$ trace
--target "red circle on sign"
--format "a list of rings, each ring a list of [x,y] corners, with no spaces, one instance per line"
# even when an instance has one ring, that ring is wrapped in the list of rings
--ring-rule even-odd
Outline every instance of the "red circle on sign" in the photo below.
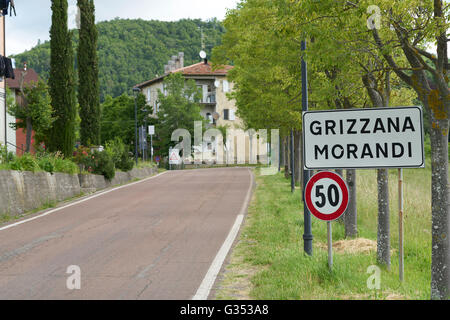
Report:
[[[345,181],[337,174],[333,172],[319,172],[310,179],[306,186],[305,193],[305,198],[306,204],[311,213],[317,218],[324,221],[332,221],[337,219],[344,213],[347,208],[349,201],[349,193],[347,185]],[[325,214],[316,209],[316,208],[312,202],[312,190],[315,184],[321,180],[326,178],[330,179],[337,183],[337,184],[341,190],[343,199],[341,204],[337,210],[333,213],[329,214]]]

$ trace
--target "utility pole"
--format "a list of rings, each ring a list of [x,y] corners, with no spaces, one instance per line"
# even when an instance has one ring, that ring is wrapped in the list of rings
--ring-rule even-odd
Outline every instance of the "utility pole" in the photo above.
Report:
[[[147,114],[149,110],[147,110],[146,107],[143,111],[145,115],[144,122],[144,126],[143,131],[145,136],[144,137],[145,145],[144,152],[145,160],[148,161],[148,148],[147,139],[148,135],[147,128],[148,130],[147,124],[147,120],[148,114]]]
[[[308,255],[312,256],[312,244],[313,238],[312,231],[311,218],[311,214],[306,204],[305,199],[303,194],[304,212],[304,233],[303,237],[304,241],[304,250]],[[302,69],[302,111],[304,112],[308,111],[308,77],[307,64],[302,53],[302,63],[301,61]],[[310,178],[310,171],[304,169],[303,177],[303,182],[304,186],[303,190],[306,190],[306,185]],[[306,49],[306,40],[301,41],[301,49],[303,53]]]
[[[137,96],[140,92],[141,90],[138,88],[133,88],[134,97],[135,103],[135,157],[136,167],[138,164],[138,134],[137,117]]]
[[[293,193],[295,190],[295,164],[294,145],[294,131],[295,130],[291,129],[290,138],[290,152],[291,170],[291,192]]]
[[[8,132],[7,117],[8,116],[7,111],[7,96],[6,92],[7,88],[6,81],[6,77],[3,78],[4,94],[4,138],[5,146],[9,145],[8,144],[7,136]],[[1,18],[2,28],[2,55],[6,57],[6,17],[2,14],[0,14]]]

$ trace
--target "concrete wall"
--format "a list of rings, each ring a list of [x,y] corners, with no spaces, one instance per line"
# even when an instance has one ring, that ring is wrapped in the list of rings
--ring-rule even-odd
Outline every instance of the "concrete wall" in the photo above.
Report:
[[[44,206],[69,199],[78,196],[82,193],[92,193],[110,187],[126,183],[137,178],[140,179],[148,177],[157,173],[157,168],[146,168],[142,169],[134,169],[128,173],[120,172],[116,172],[116,177],[111,181],[106,180],[103,176],[97,175],[72,175],[60,173],[51,174],[44,172],[38,172],[0,171],[0,214],[7,214],[13,216],[22,214]]]

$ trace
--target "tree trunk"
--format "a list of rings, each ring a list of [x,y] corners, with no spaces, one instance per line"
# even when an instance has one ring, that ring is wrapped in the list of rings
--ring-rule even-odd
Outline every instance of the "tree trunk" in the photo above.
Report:
[[[279,136],[279,157],[278,168],[278,172],[281,172],[281,168],[284,162],[284,142],[281,136]]]
[[[285,178],[288,179],[289,179],[290,175],[290,170],[289,151],[289,140],[288,136],[285,136],[283,139],[284,151],[284,158],[285,174]]]
[[[291,177],[291,192],[294,192],[295,190],[295,150],[294,143],[294,131],[295,130],[291,129],[290,140],[290,157]]]
[[[301,170],[301,141],[302,135],[301,131],[294,130],[294,142],[295,140],[294,147],[294,157],[295,165],[294,169],[295,175],[295,183],[299,183],[301,186],[301,175],[302,177]]]
[[[357,217],[356,194],[356,169],[350,169],[346,170],[347,174],[347,184],[349,188],[349,204],[344,217],[345,227],[345,236],[348,238],[352,238],[357,236]]]
[[[32,121],[31,117],[27,117],[26,120],[26,148],[25,152],[28,153],[30,152],[31,148],[32,131],[33,129],[32,125]]]
[[[447,118],[443,120],[434,120],[431,130],[431,138],[432,153],[431,157],[432,165],[432,253],[431,278],[431,299],[450,299],[450,203],[448,169],[448,142],[449,122]]]
[[[378,194],[378,222],[377,245],[377,259],[378,263],[385,265],[390,269],[390,221],[389,198],[389,190],[388,186],[389,178],[389,174],[388,169],[378,169],[377,172]]]
[[[344,223],[345,217],[345,212],[342,216],[335,220],[338,222],[342,224]],[[344,174],[343,169],[336,169],[335,172],[343,178],[344,178]]]

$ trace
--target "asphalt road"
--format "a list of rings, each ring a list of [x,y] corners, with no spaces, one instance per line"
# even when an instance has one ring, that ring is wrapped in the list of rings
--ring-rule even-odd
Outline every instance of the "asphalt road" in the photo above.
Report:
[[[195,294],[242,209],[251,186],[251,171],[244,168],[225,168],[178,171],[172,171],[151,179],[104,194],[25,223],[0,231],[0,299],[145,299],[154,300],[191,299]],[[68,267],[74,265],[80,268],[81,289],[68,290],[67,281],[73,274],[67,273]]]

